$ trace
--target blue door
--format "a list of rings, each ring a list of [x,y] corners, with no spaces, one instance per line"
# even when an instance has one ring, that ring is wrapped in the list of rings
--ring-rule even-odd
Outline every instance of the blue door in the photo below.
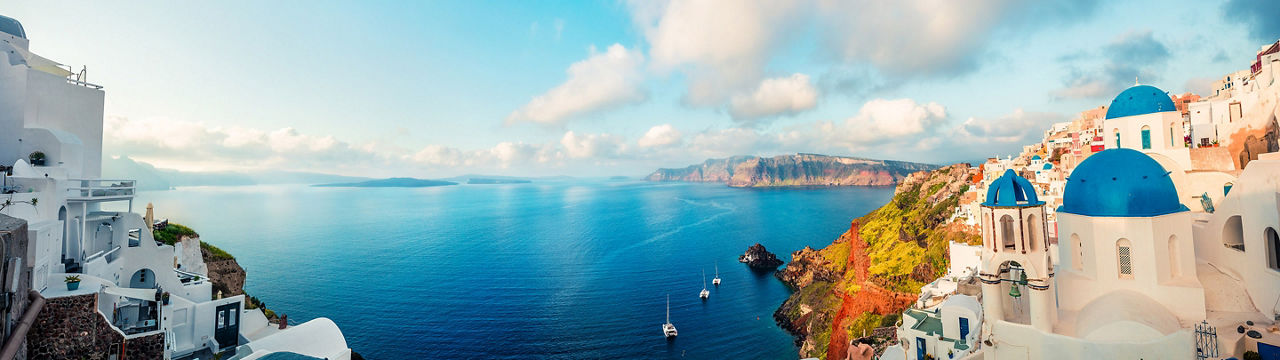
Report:
[[[1150,129],[1141,129],[1142,145],[1142,149],[1151,149],[1151,133]]]
[[[917,348],[917,359],[925,359],[925,350],[926,344],[925,339],[917,337],[917,342],[916,340]]]
[[[961,317],[959,319],[959,329],[960,335],[959,339],[963,341],[968,338],[966,337],[969,333],[969,322],[967,318]]]
[[[1258,351],[1261,356],[1262,360],[1280,360],[1280,347],[1260,342],[1258,344]]]

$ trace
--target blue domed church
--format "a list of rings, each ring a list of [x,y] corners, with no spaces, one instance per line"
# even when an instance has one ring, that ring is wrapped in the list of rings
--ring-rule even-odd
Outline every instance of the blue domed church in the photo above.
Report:
[[[1156,87],[1148,85],[1136,85],[1125,90],[1115,97],[1108,107],[1103,126],[1103,135],[1106,149],[1122,148],[1135,150],[1167,158],[1185,170],[1192,167],[1189,151],[1186,142],[1182,116],[1167,92]]]

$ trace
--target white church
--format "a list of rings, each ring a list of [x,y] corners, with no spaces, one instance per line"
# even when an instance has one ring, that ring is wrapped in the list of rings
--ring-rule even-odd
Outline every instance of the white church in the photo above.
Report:
[[[1193,168],[1182,130],[1182,119],[1166,92],[1151,86],[1135,86],[1119,94],[1109,107],[1104,124],[1107,150],[1089,156],[1069,174],[1058,213],[1057,244],[1052,243],[1046,227],[1045,206],[1029,181],[1009,171],[991,183],[979,213],[983,242],[980,270],[982,314],[981,345],[970,357],[992,359],[1224,359],[1255,351],[1265,359],[1280,359],[1280,332],[1276,327],[1280,311],[1280,153],[1262,154],[1236,175]]]

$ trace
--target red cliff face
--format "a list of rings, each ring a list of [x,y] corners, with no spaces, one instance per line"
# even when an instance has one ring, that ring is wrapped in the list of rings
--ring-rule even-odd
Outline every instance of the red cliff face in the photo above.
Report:
[[[915,301],[919,286],[930,281],[947,264],[946,251],[949,241],[971,242],[977,237],[962,227],[949,226],[945,221],[957,205],[959,196],[968,189],[968,165],[958,164],[932,171],[922,171],[904,177],[897,187],[894,199],[875,211],[852,221],[849,229],[831,244],[821,249],[804,248],[792,254],[792,261],[775,275],[795,290],[774,314],[779,325],[797,337],[801,357],[820,357],[828,359],[844,359],[849,351],[851,337],[890,332],[885,330],[894,325],[898,315]],[[873,341],[876,349],[882,350],[893,337]]]
[[[899,180],[913,172],[937,168],[932,165],[895,161],[890,161],[808,154],[798,154],[763,158],[745,156],[709,160],[701,164],[679,169],[659,169],[646,178],[651,181],[722,182],[735,187],[823,186],[884,186],[896,184]]]

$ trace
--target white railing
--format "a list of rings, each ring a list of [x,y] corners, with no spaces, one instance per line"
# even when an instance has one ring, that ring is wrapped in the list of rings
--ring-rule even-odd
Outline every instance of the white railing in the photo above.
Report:
[[[174,271],[177,275],[179,277],[180,281],[184,279],[191,279],[188,281],[182,282],[184,286],[187,286],[203,284],[207,279],[207,276],[200,274],[183,271],[182,270],[174,269]]]
[[[122,198],[130,198],[134,196],[136,192],[136,180],[112,179],[72,179],[71,182],[77,186],[69,186],[67,190],[67,196],[68,200],[96,200],[100,199],[104,200]]]
[[[116,246],[109,250],[104,251],[100,251],[91,255],[87,256],[83,262],[88,263],[101,257],[106,257],[106,262],[109,263],[113,262],[115,259],[114,255],[120,250],[121,246]]]

